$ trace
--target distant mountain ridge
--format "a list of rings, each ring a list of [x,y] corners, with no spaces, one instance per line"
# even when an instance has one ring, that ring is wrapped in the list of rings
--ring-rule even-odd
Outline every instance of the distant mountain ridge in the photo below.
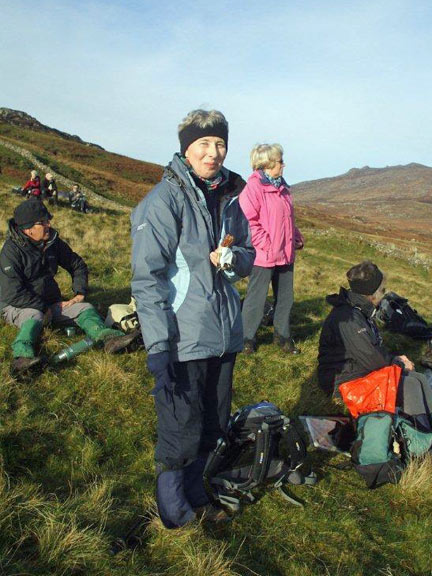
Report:
[[[381,168],[372,168],[368,166],[361,168],[353,168],[342,175],[298,183],[292,187],[293,191],[297,195],[298,201],[306,203],[312,200],[327,202],[345,198],[361,191],[375,194],[379,191],[396,192],[399,187],[398,195],[412,194],[416,197],[430,194],[432,190],[432,168],[418,163],[411,163],[407,165],[388,166]]]
[[[374,233],[375,231],[396,237],[415,238],[432,240],[432,168],[418,163],[411,163],[407,165],[388,166],[383,168],[372,168],[368,166],[361,168],[354,168],[339,176],[298,183],[292,187],[296,204],[321,214],[322,218],[342,226]]]

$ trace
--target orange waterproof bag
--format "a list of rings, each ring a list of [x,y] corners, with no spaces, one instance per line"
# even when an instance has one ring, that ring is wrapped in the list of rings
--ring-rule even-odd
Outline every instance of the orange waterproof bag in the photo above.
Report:
[[[339,390],[346,406],[353,417],[356,418],[360,415],[372,412],[383,411],[391,413],[395,413],[397,389],[402,371],[401,367],[397,365],[391,365],[372,372],[363,377],[343,383],[339,386]]]

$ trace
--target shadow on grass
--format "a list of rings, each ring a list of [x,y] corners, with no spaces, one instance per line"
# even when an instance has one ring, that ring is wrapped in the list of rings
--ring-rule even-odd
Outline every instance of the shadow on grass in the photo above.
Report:
[[[322,322],[327,306],[324,298],[313,298],[308,300],[296,301],[294,302],[291,314],[290,322],[292,335],[295,341],[302,341],[312,337],[321,330]],[[262,326],[258,330],[258,343],[269,344],[273,341],[273,327],[270,326],[271,330],[264,330]],[[267,301],[272,302],[272,298],[269,297]]]
[[[102,310],[105,314],[109,306],[113,304],[129,304],[131,297],[131,288],[128,286],[121,288],[106,289],[101,285],[91,283],[88,300],[96,307],[99,312]]]

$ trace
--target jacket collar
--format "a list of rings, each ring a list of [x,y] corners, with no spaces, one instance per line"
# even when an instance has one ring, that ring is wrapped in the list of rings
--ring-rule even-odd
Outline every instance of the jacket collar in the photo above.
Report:
[[[38,244],[34,242],[27,236],[21,231],[17,227],[14,218],[11,218],[8,222],[8,236],[10,240],[23,249],[33,248],[39,250],[42,248],[46,250],[50,246],[52,245],[58,236],[58,232],[54,229],[50,227],[50,236],[47,242]]]
[[[198,189],[198,185],[195,183],[192,175],[187,168],[178,153],[175,153],[171,162],[165,167],[164,178],[172,178],[174,173],[175,177],[179,178],[182,184],[186,186],[192,186]],[[234,191],[230,191],[227,185],[229,178],[229,170],[222,166],[220,170],[223,177],[223,179],[219,186],[220,186],[220,194],[223,196],[227,195],[231,197],[237,197],[240,192]]]
[[[265,187],[264,190],[266,192],[281,192],[290,193],[290,186],[282,176],[282,183],[280,188],[276,188],[266,177],[262,170],[257,170],[252,173],[249,179],[259,179],[260,183]]]
[[[351,291],[341,287],[339,294],[334,294],[327,296],[326,300],[330,304],[335,307],[348,304],[352,307],[360,310],[366,318],[371,318],[375,315],[376,309],[374,305],[364,296]]]

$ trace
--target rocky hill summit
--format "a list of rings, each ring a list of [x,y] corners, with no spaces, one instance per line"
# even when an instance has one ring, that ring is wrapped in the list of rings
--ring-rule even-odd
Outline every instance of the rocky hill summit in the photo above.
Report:
[[[68,140],[72,140],[88,146],[99,148],[100,150],[104,150],[102,147],[96,144],[83,141],[78,135],[71,135],[65,132],[47,126],[38,121],[37,119],[24,112],[4,107],[0,107],[0,122],[11,125],[36,131],[54,134]]]
[[[341,175],[334,177],[302,182],[293,186],[293,190],[296,195],[297,201],[306,204],[312,201],[324,204],[331,202],[345,202],[353,199],[362,201],[369,197],[377,199],[392,196],[399,198],[407,197],[432,201],[432,168],[418,163],[411,163],[407,165],[388,166],[381,168],[373,168],[366,166],[359,168],[353,168]]]

